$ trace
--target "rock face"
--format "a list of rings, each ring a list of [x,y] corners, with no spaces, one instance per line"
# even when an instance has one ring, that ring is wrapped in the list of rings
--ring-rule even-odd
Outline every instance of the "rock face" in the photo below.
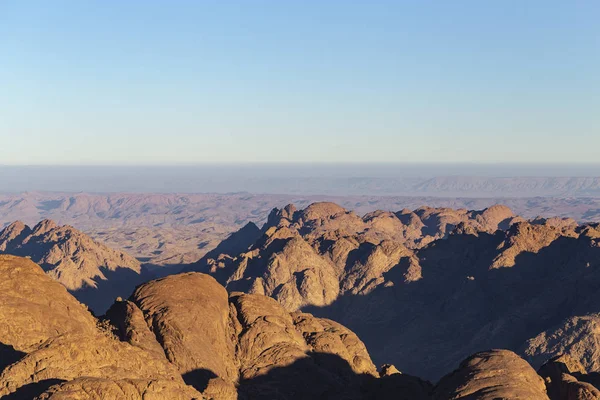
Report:
[[[146,277],[142,275],[140,262],[123,252],[113,250],[93,240],[81,232],[69,226],[57,226],[52,220],[44,220],[31,228],[18,221],[9,225],[0,232],[0,253],[10,254],[30,258],[42,267],[47,274],[62,284],[81,301],[87,304],[97,313],[103,313],[117,296],[128,296],[136,285],[142,283]]]
[[[153,381],[127,379],[119,380],[111,380],[96,378],[80,378],[68,382],[51,387],[48,391],[37,397],[38,400],[71,400],[75,399],[82,400],[116,399],[123,400],[186,400],[195,399],[199,400],[203,398],[197,391],[190,387],[168,380],[151,380]]]
[[[298,398],[320,397],[355,398],[365,390],[375,390],[378,373],[364,345],[356,335],[338,323],[303,313],[289,313],[275,300],[261,295],[229,293],[210,276],[197,273],[180,274],[149,282],[139,287],[128,301],[119,299],[110,309],[103,321],[98,321],[58,283],[47,276],[40,267],[28,259],[0,255],[0,356],[0,395],[12,398],[69,399],[75,398],[90,399],[124,398],[129,399],[175,399]]]
[[[529,364],[512,352],[504,350],[492,350],[475,354],[462,362],[458,369],[441,379],[435,389],[434,399],[444,400],[449,399],[475,399],[482,400],[511,399],[548,400],[544,381]]]
[[[539,366],[547,360],[564,354],[569,356],[574,360],[581,364],[585,370],[594,371],[600,371],[600,314],[589,314],[582,316],[576,316],[567,318],[558,325],[549,329],[530,339],[526,342],[521,352],[534,366]]]
[[[190,273],[171,276],[144,284],[135,291],[131,299],[141,310],[149,327],[162,347],[168,360],[176,366],[183,375],[199,370],[209,370],[218,376],[232,382],[237,381],[237,369],[234,353],[235,349],[231,338],[233,334],[230,328],[228,295],[225,289],[211,277],[203,274]],[[216,353],[220,357],[213,357]]]
[[[465,399],[546,399],[571,400],[600,399],[598,374],[587,372],[578,360],[562,354],[543,364],[538,373],[524,360],[509,350],[491,350],[477,353],[465,359],[455,371],[445,376],[434,386],[430,382],[402,373],[392,365],[384,365],[378,372],[364,344],[354,332],[337,322],[300,311],[289,312],[277,300],[263,295],[238,292],[229,293],[211,276],[198,273],[184,273],[148,282],[138,287],[128,300],[118,299],[102,320],[97,320],[61,286],[29,259],[0,255],[0,395],[10,399],[220,399],[381,399],[420,400]],[[436,353],[426,358],[433,364],[439,360]]]
[[[538,372],[543,377],[547,387],[548,394],[551,400],[595,400],[600,399],[600,392],[591,382],[598,383],[597,377],[589,376],[583,366],[577,361],[566,355],[562,355],[552,359],[542,366]]]
[[[146,283],[138,288],[129,301],[120,300],[111,307],[105,319],[112,325],[101,324],[59,284],[47,276],[42,269],[29,260],[12,256],[0,256],[1,297],[0,318],[3,363],[0,378],[0,395],[10,395],[16,398],[112,398],[202,398],[201,390],[207,398],[237,398],[238,394],[249,397],[293,398],[342,393],[357,393],[367,382],[357,378],[363,375],[375,380],[377,372],[364,346],[357,336],[339,324],[301,313],[291,314],[274,300],[264,296],[238,293],[230,295],[211,276],[195,273],[181,274]],[[98,326],[110,327],[118,337]],[[185,381],[197,387],[186,386]],[[289,393],[282,397],[276,393]]]
[[[234,293],[230,295],[210,276],[197,273],[186,273],[163,278],[140,286],[133,294],[127,308],[137,307],[144,316],[145,322],[162,348],[168,360],[176,366],[187,382],[218,399],[236,391],[236,384],[241,384],[239,390],[249,396],[269,396],[272,391],[281,391],[284,387],[287,392],[307,396],[308,390],[317,397],[330,390],[346,391],[345,383],[355,390],[352,380],[357,375],[365,374],[371,377],[376,376],[376,370],[363,343],[351,331],[332,321],[316,318],[309,314],[299,313],[290,314],[276,300],[260,295]],[[127,317],[118,322],[121,332],[143,332],[139,319]],[[307,381],[299,380],[297,388],[290,384],[291,375],[298,374],[300,369],[316,381],[307,387]],[[136,344],[127,333],[123,339]],[[132,315],[137,311],[130,311],[127,315]],[[333,372],[326,370],[333,366]],[[295,363],[301,364],[291,369]]]
[[[32,398],[54,384],[83,377],[113,380],[130,379],[149,382],[162,379],[171,381],[171,386],[186,390],[183,380],[175,367],[169,363],[163,355],[156,355],[118,340],[97,327],[98,321],[59,284],[46,275],[41,268],[29,260],[17,257],[2,255],[0,259],[0,341],[4,355],[10,355],[10,363],[0,362],[0,397],[9,394],[15,398]]]
[[[81,332],[88,333],[95,330],[95,320],[82,304],[78,303],[60,284],[49,284],[49,279],[39,267],[29,260],[14,256],[0,255],[0,321],[0,340],[4,345],[8,345],[21,352],[27,352],[54,337],[71,332]]]

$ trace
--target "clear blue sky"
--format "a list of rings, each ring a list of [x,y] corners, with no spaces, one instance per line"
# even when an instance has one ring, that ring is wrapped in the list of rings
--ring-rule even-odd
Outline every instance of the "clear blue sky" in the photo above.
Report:
[[[597,162],[600,157],[600,4],[598,0],[394,1],[280,1],[276,0],[210,1],[56,1],[0,0],[0,164],[163,164],[235,162]]]

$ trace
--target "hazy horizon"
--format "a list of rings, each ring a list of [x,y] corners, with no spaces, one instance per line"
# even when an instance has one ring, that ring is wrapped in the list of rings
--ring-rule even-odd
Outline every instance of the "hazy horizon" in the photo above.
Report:
[[[108,193],[113,192],[154,193],[228,193],[235,192],[287,194],[370,195],[376,196],[387,195],[482,196],[501,196],[503,190],[513,190],[505,195],[519,196],[559,194],[600,195],[600,183],[596,182],[600,176],[600,164],[472,164],[380,163],[374,164],[239,164],[211,164],[188,166],[0,166],[0,191],[6,193],[39,191]],[[562,178],[576,178],[585,182],[554,182]],[[441,182],[429,182],[436,178]]]

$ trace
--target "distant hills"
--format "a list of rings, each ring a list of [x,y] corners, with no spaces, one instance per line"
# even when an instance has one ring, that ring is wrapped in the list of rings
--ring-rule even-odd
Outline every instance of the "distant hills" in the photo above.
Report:
[[[470,197],[600,196],[599,184],[600,164],[456,164],[401,163],[375,164],[364,163],[346,164],[210,164],[191,166],[76,166],[0,166],[0,190],[7,192],[51,191],[55,192],[130,193],[231,193],[247,192],[254,194],[290,194],[294,196],[324,195],[331,196],[395,196]]]
[[[379,210],[415,209],[423,206],[474,209],[483,209],[499,203],[508,206],[516,214],[528,219],[539,216],[548,217],[556,216],[573,218],[579,222],[600,222],[600,197],[508,197],[506,193],[499,197],[474,198],[464,197],[448,197],[348,196],[327,196],[279,195],[240,193],[232,194],[180,194],[114,193],[107,194],[79,193],[30,192],[0,195],[0,228],[18,220],[31,226],[44,219],[51,219],[57,223],[75,226],[95,240],[103,242],[110,247],[124,251],[145,263],[157,266],[173,266],[195,262],[215,247],[230,234],[250,222],[261,225],[265,222],[271,210],[293,202],[300,208],[304,208],[315,202],[326,201],[335,203],[360,215]]]

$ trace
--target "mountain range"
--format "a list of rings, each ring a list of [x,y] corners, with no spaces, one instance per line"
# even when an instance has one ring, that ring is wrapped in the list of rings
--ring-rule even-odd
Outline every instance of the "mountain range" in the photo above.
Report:
[[[21,222],[10,223],[0,233],[0,254],[0,278],[0,395],[7,398],[72,399],[122,398],[241,399],[267,398],[414,399],[600,399],[600,340],[598,335],[600,275],[600,224],[559,217],[524,219],[502,204],[476,210],[426,206],[392,212],[377,210],[361,215],[332,202],[318,202],[301,209],[292,204],[271,210],[261,227],[248,221],[193,263],[163,267],[158,275],[121,250],[114,250],[74,228],[43,220],[31,227]]]
[[[247,249],[241,252],[226,252],[226,242],[188,269],[210,274],[231,290],[262,294],[275,298],[289,311],[302,310],[343,323],[363,338],[375,362],[392,362],[403,371],[435,380],[471,353],[490,348],[504,348],[516,351],[537,367],[547,359],[564,353],[576,357],[587,368],[595,369],[597,349],[595,335],[590,336],[585,347],[574,339],[578,334],[594,332],[599,304],[595,301],[600,287],[600,231],[598,224],[579,225],[572,219],[556,218],[526,220],[515,215],[506,206],[494,206],[481,211],[473,211],[422,207],[413,211],[375,212],[361,217],[332,203],[316,203],[301,211],[290,205],[273,211],[262,229],[246,227],[232,238],[243,234],[247,239]],[[549,346],[548,336],[556,343]],[[435,363],[428,357],[435,353]]]
[[[61,225],[73,226],[95,239],[115,249],[127,252],[149,266],[157,267],[187,264],[197,261],[231,234],[250,222],[260,226],[265,223],[271,210],[292,203],[303,209],[315,202],[333,202],[360,215],[379,210],[415,209],[425,204],[432,207],[482,209],[497,204],[504,204],[517,214],[527,219],[558,216],[572,218],[579,222],[600,222],[600,197],[526,197],[527,191],[524,187],[520,193],[512,192],[517,197],[510,197],[511,191],[504,192],[495,197],[437,197],[417,196],[413,193],[411,197],[362,195],[350,196],[255,194],[247,193],[214,194],[108,193],[76,193],[34,192],[7,194],[0,194],[0,228],[18,220],[32,226],[44,219],[50,219]]]

